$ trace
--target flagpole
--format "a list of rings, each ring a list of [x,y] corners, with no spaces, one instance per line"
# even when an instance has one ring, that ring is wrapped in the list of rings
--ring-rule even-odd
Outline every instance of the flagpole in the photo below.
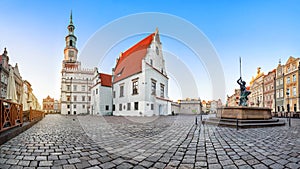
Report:
[[[240,65],[240,78],[242,79],[241,66],[241,57],[239,57]]]

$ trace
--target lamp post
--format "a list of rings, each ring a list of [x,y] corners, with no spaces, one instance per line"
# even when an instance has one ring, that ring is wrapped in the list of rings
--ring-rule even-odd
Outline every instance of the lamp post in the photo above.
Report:
[[[289,98],[289,93],[290,95],[289,90],[286,91],[287,99],[288,103],[287,104],[287,120],[289,123],[289,127],[291,126],[291,122],[290,115],[291,117],[290,113],[290,109]]]
[[[72,114],[72,76],[70,79],[70,114]]]

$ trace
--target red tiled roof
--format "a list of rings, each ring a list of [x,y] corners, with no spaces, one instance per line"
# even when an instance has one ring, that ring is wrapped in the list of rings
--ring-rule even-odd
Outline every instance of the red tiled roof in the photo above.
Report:
[[[142,71],[142,59],[146,56],[147,52],[147,49],[151,43],[155,34],[156,33],[153,33],[148,36],[136,44],[120,55],[119,60],[118,60],[114,70],[114,83],[135,74]]]
[[[103,86],[112,87],[112,75],[110,75],[101,73],[99,74],[101,81],[101,85]]]

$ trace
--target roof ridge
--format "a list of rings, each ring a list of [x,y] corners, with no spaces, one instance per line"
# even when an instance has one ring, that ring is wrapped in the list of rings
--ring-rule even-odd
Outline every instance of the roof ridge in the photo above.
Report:
[[[156,33],[152,33],[146,37],[135,44],[128,49],[124,52],[121,52],[116,65],[115,68],[119,65],[120,62],[121,64],[121,61],[125,60],[129,55],[139,50],[139,49],[143,49],[144,46],[148,46],[149,45],[147,40],[149,40],[151,43],[153,39],[153,37],[155,34]],[[145,43],[147,44],[144,44]]]

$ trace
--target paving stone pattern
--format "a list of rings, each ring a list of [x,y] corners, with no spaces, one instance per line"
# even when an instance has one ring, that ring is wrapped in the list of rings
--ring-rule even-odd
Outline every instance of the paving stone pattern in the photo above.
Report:
[[[138,118],[130,119],[123,117],[77,116],[47,115],[44,119],[28,130],[4,144],[0,146],[0,169],[13,168],[37,168],[54,169],[101,168],[105,169],[110,168],[125,169],[132,168],[136,169],[153,168],[166,168],[170,169],[177,168],[226,168],[230,169],[239,168],[253,168],[257,169],[272,168],[300,168],[300,119],[292,119],[292,127],[285,126],[281,127],[245,129],[240,129],[198,125],[194,125],[195,120],[195,116],[173,116],[149,118]]]

